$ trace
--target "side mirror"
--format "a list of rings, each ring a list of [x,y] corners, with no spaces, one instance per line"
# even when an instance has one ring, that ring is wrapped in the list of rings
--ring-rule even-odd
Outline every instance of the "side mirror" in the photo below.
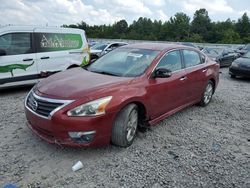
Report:
[[[7,55],[5,50],[1,49],[0,50],[0,56],[3,56]]]
[[[155,70],[153,74],[153,78],[168,78],[172,76],[172,71],[168,69],[163,68],[159,68]]]

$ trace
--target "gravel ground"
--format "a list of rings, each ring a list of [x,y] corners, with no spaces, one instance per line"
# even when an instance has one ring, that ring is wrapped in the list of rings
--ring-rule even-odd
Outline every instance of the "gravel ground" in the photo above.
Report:
[[[128,148],[120,148],[113,146],[96,149],[84,149],[62,148],[58,146],[48,144],[32,134],[30,130],[25,126],[25,119],[23,103],[25,96],[30,88],[0,91],[0,129],[1,133],[0,142],[0,187],[7,183],[12,183],[22,187],[123,187],[210,187],[250,187],[250,80],[229,78],[227,69],[222,69],[219,86],[210,105],[205,108],[194,106],[186,109],[168,118],[144,133],[140,133],[132,146]],[[71,166],[79,160],[83,162],[84,168],[76,172],[72,172]]]

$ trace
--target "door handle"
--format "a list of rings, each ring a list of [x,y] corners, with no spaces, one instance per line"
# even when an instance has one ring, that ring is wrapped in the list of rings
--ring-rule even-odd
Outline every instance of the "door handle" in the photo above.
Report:
[[[203,73],[207,71],[207,69],[203,69],[202,71]]]
[[[187,79],[187,77],[185,76],[183,77],[182,78],[181,76],[180,81],[183,81]]]
[[[44,59],[49,59],[51,57],[43,57],[39,58],[43,60]]]
[[[33,59],[31,58],[29,59],[28,57],[27,59],[23,59],[23,61],[33,61]]]

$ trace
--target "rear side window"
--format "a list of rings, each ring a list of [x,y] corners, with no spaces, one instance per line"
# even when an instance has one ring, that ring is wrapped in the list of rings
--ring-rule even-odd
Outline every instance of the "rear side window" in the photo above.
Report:
[[[35,33],[35,37],[36,45],[37,52],[45,52],[60,51],[76,49],[81,49],[83,45],[83,43],[82,38],[80,34],[64,33]]]
[[[199,53],[191,50],[183,50],[183,53],[185,65],[187,68],[190,67],[198,65],[204,63],[201,60]]]
[[[31,33],[9,33],[11,34],[7,34],[0,36],[0,49],[5,51],[6,53],[6,55],[15,55],[32,53],[33,52],[31,42]]]
[[[182,69],[182,67],[180,51],[174,51],[170,52],[163,56],[163,58],[162,58],[157,66],[157,68],[164,68],[169,70],[173,72],[178,70]]]

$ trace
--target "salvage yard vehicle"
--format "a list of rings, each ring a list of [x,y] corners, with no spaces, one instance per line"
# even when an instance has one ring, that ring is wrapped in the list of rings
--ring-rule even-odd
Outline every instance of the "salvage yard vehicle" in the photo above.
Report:
[[[245,77],[250,78],[250,51],[249,51],[246,53],[241,57],[235,60],[232,64],[229,69],[229,73],[232,78],[236,78],[237,76],[241,77]]]
[[[0,88],[35,83],[40,79],[48,76],[54,73],[59,72],[74,67],[87,64],[89,60],[89,50],[84,30],[63,28],[51,27],[16,26],[5,26],[0,28]]]
[[[246,44],[245,46],[241,48],[240,46],[240,49],[237,49],[236,52],[242,55],[243,55],[249,51],[250,51],[250,44]]]
[[[220,67],[229,67],[232,63],[233,61],[239,57],[240,57],[240,54],[233,51],[232,49],[228,48],[205,47],[206,48],[203,48],[202,52],[206,54],[206,55],[214,60],[220,64]]]
[[[38,83],[28,94],[25,101],[25,110],[27,121],[27,125],[36,135],[50,143],[69,146],[92,147],[107,145],[111,142],[115,145],[123,147],[130,146],[135,138],[138,126],[147,126],[154,125],[158,122],[182,109],[195,104],[199,104],[204,107],[209,104],[217,86],[219,79],[219,65],[197,49],[181,45],[154,43],[130,44],[119,48],[103,56],[85,68],[77,68],[56,74]]]
[[[111,51],[117,48],[128,44],[129,43],[121,42],[103,42],[101,43],[96,43],[95,45],[91,46],[90,50],[91,62],[95,61],[95,60]]]

